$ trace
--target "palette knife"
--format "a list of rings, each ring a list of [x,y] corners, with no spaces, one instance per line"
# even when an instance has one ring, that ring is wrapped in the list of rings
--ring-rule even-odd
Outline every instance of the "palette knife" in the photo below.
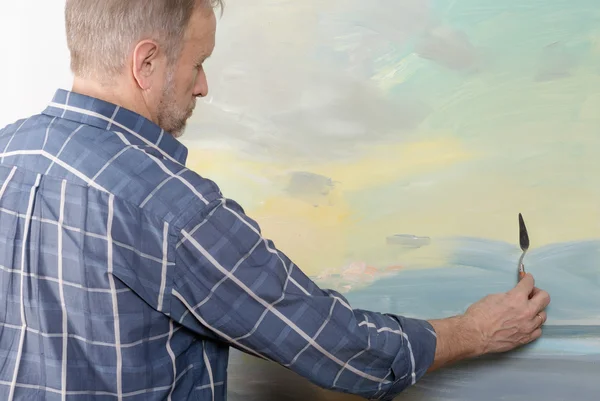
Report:
[[[525,269],[523,261],[525,254],[529,248],[530,243],[528,233],[521,213],[519,213],[519,242],[522,253],[519,260],[518,267],[518,276],[519,282],[525,275]]]

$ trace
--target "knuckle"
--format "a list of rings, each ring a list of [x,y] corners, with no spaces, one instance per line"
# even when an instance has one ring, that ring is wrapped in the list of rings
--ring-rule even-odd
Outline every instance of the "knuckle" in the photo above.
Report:
[[[533,338],[532,335],[526,335],[521,338],[519,342],[523,345],[527,344],[532,341]]]
[[[534,318],[538,311],[535,307],[529,307],[524,310],[524,318],[529,319],[527,320]]]
[[[551,298],[548,292],[546,291],[541,291],[540,294],[541,300],[545,303],[543,304],[548,304],[551,300]]]
[[[528,324],[528,333],[532,334],[532,333],[536,332],[535,331],[538,327],[538,322],[534,320]]]
[[[526,301],[526,299],[522,297],[518,296],[513,296],[515,297],[510,297],[509,299],[505,300],[506,304],[507,304],[514,308],[521,308],[522,310],[522,306]]]

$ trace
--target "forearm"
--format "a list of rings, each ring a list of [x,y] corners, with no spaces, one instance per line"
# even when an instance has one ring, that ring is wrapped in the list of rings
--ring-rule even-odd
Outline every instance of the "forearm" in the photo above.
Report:
[[[462,315],[444,319],[436,320],[430,320],[429,322],[433,327],[437,336],[437,341],[434,361],[427,372],[431,372],[443,367],[465,359],[477,357],[483,354],[483,342],[474,326],[474,321]]]

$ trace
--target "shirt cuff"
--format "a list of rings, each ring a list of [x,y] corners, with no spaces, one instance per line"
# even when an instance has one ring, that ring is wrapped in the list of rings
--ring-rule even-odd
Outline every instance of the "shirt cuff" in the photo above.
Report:
[[[422,378],[433,363],[437,344],[437,336],[433,327],[430,323],[424,320],[408,318],[399,316],[392,315],[399,323],[405,335],[404,338],[405,342],[404,346],[394,361],[392,367],[392,371],[397,379],[383,397],[379,398],[387,401],[391,400],[405,390],[416,383]]]

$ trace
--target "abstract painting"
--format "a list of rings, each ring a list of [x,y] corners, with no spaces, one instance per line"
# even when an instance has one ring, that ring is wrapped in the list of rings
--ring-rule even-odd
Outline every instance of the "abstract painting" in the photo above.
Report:
[[[549,291],[552,301],[543,339],[510,355],[465,363],[427,377],[401,396],[400,400],[597,400],[600,389],[600,142],[600,8],[593,0],[326,0],[246,0],[228,3],[218,28],[217,49],[206,66],[211,93],[199,106],[184,138],[190,149],[189,167],[218,183],[225,195],[238,201],[275,244],[323,287],[340,290],[355,307],[422,318],[440,318],[463,312],[467,306],[490,293],[506,291],[515,284],[518,258],[518,212],[525,217],[531,242],[524,266],[536,277],[536,285]],[[235,353],[232,357],[230,392],[231,400],[314,400],[353,399],[319,391],[284,370]]]

